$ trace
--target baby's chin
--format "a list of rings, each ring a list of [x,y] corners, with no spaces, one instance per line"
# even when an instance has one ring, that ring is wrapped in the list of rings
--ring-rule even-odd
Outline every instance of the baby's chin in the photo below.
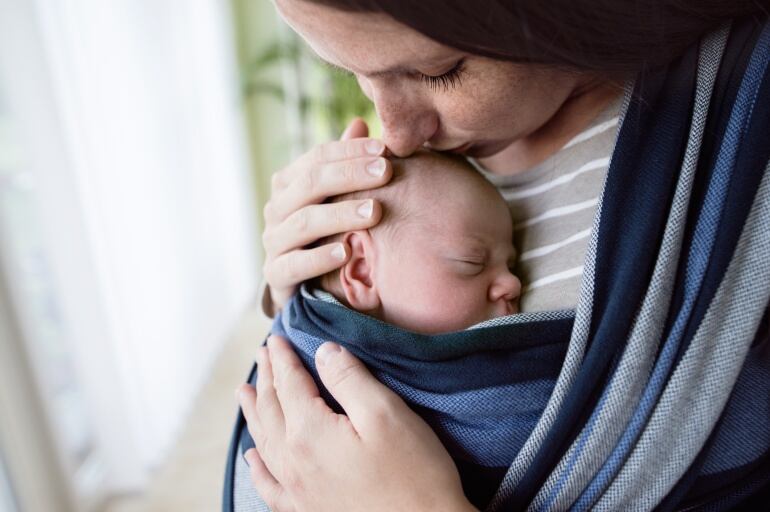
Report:
[[[394,304],[384,301],[376,312],[370,312],[369,314],[385,322],[416,333],[430,335],[442,334],[460,331],[489,320],[514,314],[519,312],[519,301],[517,299],[510,301],[499,301],[494,303],[478,304],[476,308],[467,308],[460,304],[443,304],[444,307],[437,308],[435,304],[418,304],[412,303],[411,307],[403,307],[403,303]]]

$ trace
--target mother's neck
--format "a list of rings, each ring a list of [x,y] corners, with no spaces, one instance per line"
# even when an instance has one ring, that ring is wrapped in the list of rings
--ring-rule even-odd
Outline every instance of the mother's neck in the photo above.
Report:
[[[621,83],[604,81],[600,82],[593,81],[582,85],[575,90],[548,121],[534,132],[517,140],[497,154],[478,160],[484,168],[493,173],[503,175],[514,175],[529,169],[542,162],[560,150],[575,136],[581,132],[613,101],[622,95],[623,87]]]

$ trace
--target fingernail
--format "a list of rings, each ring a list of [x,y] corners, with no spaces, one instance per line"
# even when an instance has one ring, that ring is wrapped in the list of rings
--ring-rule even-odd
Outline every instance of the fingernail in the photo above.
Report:
[[[381,154],[384,149],[384,144],[378,140],[373,139],[365,142],[365,148],[367,152],[372,155],[377,155]]]
[[[331,251],[331,256],[336,259],[340,261],[344,261],[346,257],[345,249],[343,245],[341,244],[337,244]]]
[[[384,158],[379,158],[374,160],[367,164],[366,168],[367,172],[373,176],[377,177],[381,177],[384,173],[386,169],[386,164]]]
[[[327,342],[317,349],[316,357],[320,365],[328,365],[331,359],[335,356],[341,352],[341,347],[335,343]]]
[[[373,200],[370,199],[365,201],[357,208],[357,212],[360,217],[367,219],[372,216],[373,208]]]
[[[236,399],[236,400],[240,400],[240,388],[236,388],[234,391],[234,395]]]

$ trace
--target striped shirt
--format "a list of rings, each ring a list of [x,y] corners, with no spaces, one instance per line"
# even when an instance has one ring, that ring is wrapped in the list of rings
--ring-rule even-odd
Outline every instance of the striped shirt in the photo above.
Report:
[[[517,263],[514,272],[523,283],[520,311],[538,311],[574,308],[577,303],[584,262],[591,229],[617,134],[622,99],[618,99],[611,104],[582,132],[569,141],[563,148],[543,162],[529,169],[510,176],[488,173],[477,162],[471,161],[498,189],[508,203],[514,223],[514,241],[518,254]]]

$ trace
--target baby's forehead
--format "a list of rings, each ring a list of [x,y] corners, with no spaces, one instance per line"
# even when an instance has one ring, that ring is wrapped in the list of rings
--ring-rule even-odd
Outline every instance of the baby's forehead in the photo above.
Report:
[[[442,234],[456,237],[466,235],[466,239],[472,238],[474,232],[485,229],[487,223],[497,223],[498,217],[509,216],[507,206],[494,188],[470,163],[459,157],[421,151],[410,157],[392,160],[393,178],[390,183],[371,192],[383,204],[383,218],[376,230],[407,234],[413,231],[429,238]]]
[[[394,173],[399,179],[394,181],[393,193],[400,199],[406,201],[424,201],[426,197],[436,200],[449,199],[483,200],[484,195],[481,191],[482,187],[491,187],[482,175],[468,162],[462,158],[428,151],[421,151],[407,158],[393,160]]]

